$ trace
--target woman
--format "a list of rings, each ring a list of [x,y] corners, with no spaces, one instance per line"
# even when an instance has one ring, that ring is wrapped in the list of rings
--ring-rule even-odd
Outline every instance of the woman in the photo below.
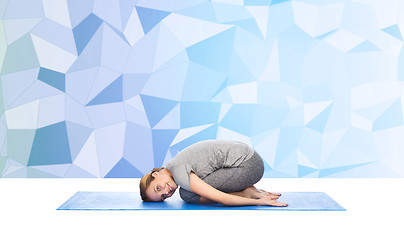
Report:
[[[141,178],[139,186],[142,200],[147,202],[154,201],[161,201],[172,196],[179,185],[180,187],[180,196],[184,201],[192,203],[211,203],[216,202],[230,206],[259,205],[277,206],[282,207],[289,205],[275,200],[279,198],[280,194],[267,192],[262,190],[258,190],[253,186],[262,178],[264,171],[264,165],[261,157],[250,147],[244,143],[232,141],[214,140],[207,140],[192,145],[180,152],[172,159],[167,163],[165,168],[156,168]]]

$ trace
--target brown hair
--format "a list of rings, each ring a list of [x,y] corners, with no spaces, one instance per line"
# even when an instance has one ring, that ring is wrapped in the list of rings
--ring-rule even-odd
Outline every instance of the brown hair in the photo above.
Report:
[[[152,202],[146,194],[146,190],[154,179],[155,178],[151,175],[155,172],[158,172],[164,169],[164,167],[160,167],[162,168],[153,168],[151,172],[143,176],[140,180],[139,186],[140,190],[140,194],[143,201],[146,202]]]

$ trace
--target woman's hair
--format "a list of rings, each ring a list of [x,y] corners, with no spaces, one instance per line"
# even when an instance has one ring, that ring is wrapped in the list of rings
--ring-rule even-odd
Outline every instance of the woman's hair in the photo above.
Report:
[[[150,186],[151,182],[155,179],[152,175],[154,172],[158,172],[164,169],[164,167],[160,167],[162,168],[153,168],[151,172],[143,176],[140,180],[139,186],[140,190],[140,194],[143,201],[146,202],[152,202],[146,194],[146,189]]]

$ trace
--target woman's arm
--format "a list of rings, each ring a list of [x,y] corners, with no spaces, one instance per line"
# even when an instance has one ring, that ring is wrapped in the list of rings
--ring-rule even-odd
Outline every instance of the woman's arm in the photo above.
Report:
[[[271,199],[263,198],[259,199],[255,199],[243,197],[222,192],[214,188],[199,178],[195,173],[191,172],[190,175],[190,183],[191,191],[201,196],[201,202],[209,202],[209,200],[230,206],[236,206],[257,205],[261,205],[282,206],[287,206],[287,204],[284,204]]]

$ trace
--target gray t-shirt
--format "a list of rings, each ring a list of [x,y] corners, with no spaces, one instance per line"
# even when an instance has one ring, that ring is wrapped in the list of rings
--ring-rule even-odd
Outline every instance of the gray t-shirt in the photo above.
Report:
[[[211,173],[220,168],[233,167],[239,166],[243,161],[251,158],[254,154],[254,150],[246,144],[241,142],[220,140],[206,140],[194,144],[186,148],[180,152],[172,159],[166,163],[166,168],[171,172],[176,183],[181,187],[191,192],[190,185],[190,171],[194,172],[199,178],[203,179]]]

